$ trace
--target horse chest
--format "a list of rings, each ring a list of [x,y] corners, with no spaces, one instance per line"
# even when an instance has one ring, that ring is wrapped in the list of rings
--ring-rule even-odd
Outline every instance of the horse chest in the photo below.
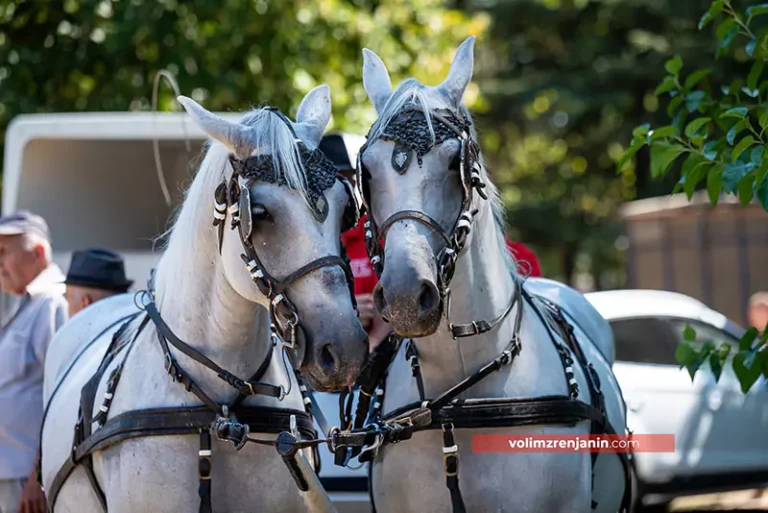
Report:
[[[469,511],[484,513],[540,513],[544,511],[554,513],[590,512],[591,495],[589,475],[590,462],[588,453],[473,453],[472,448],[472,436],[477,434],[566,432],[564,428],[548,427],[506,429],[456,430],[455,435],[460,457],[459,483],[464,501]],[[412,439],[402,443],[385,447],[377,459],[372,473],[374,497],[377,512],[443,512],[452,510],[451,499],[443,469],[442,434],[438,431],[416,433]]]

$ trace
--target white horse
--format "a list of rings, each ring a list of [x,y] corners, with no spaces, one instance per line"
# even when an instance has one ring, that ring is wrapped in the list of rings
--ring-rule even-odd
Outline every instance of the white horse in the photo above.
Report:
[[[419,411],[457,384],[464,382],[455,397],[466,401],[466,409],[446,400],[447,408],[432,411],[432,430],[416,430],[408,440],[379,446],[369,471],[376,512],[444,512],[448,511],[538,513],[614,513],[620,509],[625,490],[625,468],[618,454],[600,452],[593,471],[589,452],[473,453],[473,434],[560,434],[589,436],[591,422],[562,413],[580,400],[590,404],[588,374],[550,321],[544,303],[530,292],[536,287],[550,298],[565,296],[578,345],[597,372],[609,423],[618,434],[626,435],[625,406],[610,366],[613,358],[609,326],[580,294],[564,285],[545,280],[530,288],[508,252],[503,234],[504,214],[497,188],[491,183],[476,141],[477,135],[461,98],[472,76],[474,36],[460,45],[446,80],[433,88],[408,78],[393,91],[385,64],[372,52],[364,49],[363,82],[378,116],[359,155],[357,181],[373,222],[368,229],[375,245],[370,256],[381,280],[373,293],[377,308],[403,340],[387,370],[382,410],[384,421],[397,417],[393,410]],[[519,418],[521,410],[509,399],[562,397],[557,409],[552,401],[539,404],[551,418],[513,427],[460,427],[484,417]],[[475,383],[465,381],[481,372],[484,377]],[[398,417],[406,424],[415,419],[404,414]],[[584,330],[578,324],[582,317],[590,322]]]
[[[232,442],[243,442],[243,435],[272,441],[278,432],[291,430],[289,415],[297,416],[297,439],[315,437],[296,375],[286,359],[287,354],[311,386],[319,390],[334,390],[352,385],[367,357],[367,338],[353,306],[344,260],[339,258],[342,223],[358,206],[332,168],[315,151],[331,115],[329,87],[320,85],[303,98],[294,123],[272,108],[256,109],[246,113],[238,124],[224,121],[185,96],[178,99],[212,140],[173,226],[168,244],[156,270],[154,293],[126,294],[99,302],[73,317],[51,342],[56,354],[46,366],[47,409],[42,436],[42,480],[55,512],[101,512],[99,487],[109,512],[289,512],[333,509],[313,470],[307,475],[307,461],[317,464],[311,448],[303,448],[304,479],[315,486],[303,494],[274,446],[247,442],[238,453]],[[115,427],[116,418],[149,409],[170,409],[169,415],[152,417],[145,429],[108,443],[92,454],[92,477],[98,486],[90,484],[86,458],[60,484],[56,498],[50,496],[57,475],[71,456],[82,388],[94,376],[95,401],[86,401],[85,411],[98,422],[89,425],[97,436]],[[135,314],[109,354],[115,357],[101,363],[116,331],[130,314]],[[210,435],[194,423],[200,417],[221,421]],[[293,349],[280,350],[281,338],[272,335],[271,320]],[[254,424],[249,434],[236,420],[241,422]],[[245,398],[240,407],[232,406],[236,397]],[[168,330],[155,323],[158,313]],[[143,327],[149,313],[156,313]]]

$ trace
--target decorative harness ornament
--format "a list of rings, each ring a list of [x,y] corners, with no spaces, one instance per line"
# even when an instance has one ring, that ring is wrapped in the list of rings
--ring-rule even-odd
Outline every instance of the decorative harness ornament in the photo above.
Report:
[[[248,442],[276,447],[300,490],[308,491],[308,483],[296,459],[300,448],[311,448],[314,454],[315,472],[319,473],[320,459],[317,446],[326,442],[333,451],[329,439],[318,439],[313,423],[312,398],[299,371],[304,358],[303,349],[297,346],[297,331],[301,326],[298,312],[285,293],[291,284],[319,268],[339,265],[346,274],[351,298],[356,310],[352,275],[345,247],[341,244],[342,256],[326,256],[310,262],[281,280],[276,279],[265,270],[250,240],[253,229],[249,187],[257,180],[284,186],[289,185],[276,171],[270,156],[257,155],[242,161],[230,156],[233,174],[229,181],[222,182],[214,192],[213,226],[218,228],[218,245],[220,253],[227,214],[231,216],[231,229],[237,228],[245,252],[241,256],[255,284],[270,301],[270,313],[273,321],[272,344],[267,356],[251,379],[243,379],[222,368],[176,336],[164,321],[157,309],[150,279],[147,290],[139,291],[136,298],[145,298],[137,307],[146,314],[131,341],[123,341],[125,329],[140,313],[131,314],[117,331],[98,369],[82,389],[78,420],[75,427],[70,455],[55,476],[48,494],[48,509],[52,512],[57,497],[66,480],[79,464],[83,467],[104,511],[108,511],[106,498],[94,474],[92,454],[129,438],[166,435],[199,434],[198,469],[200,506],[199,513],[211,513],[211,431],[219,440],[230,441],[238,451]],[[157,408],[131,411],[106,419],[124,365],[138,336],[150,320],[154,323],[168,374],[202,402],[202,406]],[[311,210],[320,223],[326,220],[330,208],[324,193],[339,179],[344,185],[350,199],[343,215],[342,232],[357,225],[360,215],[360,205],[354,189],[319,149],[311,150],[297,137],[288,119],[274,107],[266,107],[282,119],[293,135],[307,173],[307,192]],[[242,405],[246,397],[254,395],[271,396],[281,401],[288,393],[283,386],[258,382],[269,367],[275,347],[279,344],[292,350],[294,369],[306,410]],[[239,393],[230,404],[219,404],[201,389],[171,353],[170,346],[208,368]],[[107,369],[122,351],[122,360],[109,375],[104,399],[97,415],[93,415],[97,390]],[[252,438],[248,432],[278,433],[277,439]],[[41,466],[38,462],[38,480],[42,486]],[[326,424],[321,412],[317,411],[318,421]]]
[[[500,324],[518,303],[512,338],[501,353],[478,371],[432,400],[426,399],[415,343],[393,333],[377,346],[358,380],[360,392],[354,419],[352,415],[352,393],[341,397],[340,423],[343,429],[333,428],[327,431],[332,440],[336,466],[347,466],[352,457],[357,456],[361,464],[368,461],[369,496],[374,509],[372,487],[372,461],[381,446],[410,439],[414,432],[431,429],[442,429],[444,471],[454,513],[467,512],[459,487],[459,457],[453,434],[454,428],[507,427],[540,424],[574,424],[586,420],[590,422],[590,434],[616,434],[607,417],[599,378],[592,364],[588,362],[568,322],[558,306],[543,298],[529,295],[518,278],[514,280],[515,292],[503,312],[490,321],[481,320],[455,325],[450,320],[450,284],[458,257],[464,250],[474,217],[479,210],[473,209],[473,191],[487,201],[480,172],[479,147],[470,135],[470,121],[445,111],[432,112],[434,140],[424,113],[416,104],[410,104],[389,121],[379,138],[395,142],[391,160],[393,168],[400,174],[406,173],[414,154],[421,167],[422,157],[434,147],[454,137],[459,140],[459,172],[463,193],[461,209],[450,233],[446,233],[438,222],[424,212],[411,210],[397,211],[377,227],[370,208],[369,172],[362,163],[362,154],[372,141],[368,140],[359,151],[357,162],[357,185],[368,219],[365,225],[366,248],[373,268],[380,279],[384,266],[383,242],[389,228],[397,221],[413,220],[435,231],[446,242],[436,257],[441,305],[445,299],[447,320],[452,338],[468,337],[487,332]],[[458,396],[491,374],[511,365],[522,349],[520,334],[524,299],[545,326],[561,360],[568,395],[527,398],[459,399]],[[381,411],[389,365],[404,346],[403,355],[410,364],[418,388],[420,400],[383,415]],[[618,453],[625,472],[625,488],[620,511],[628,513],[631,502],[631,472],[628,454]],[[577,360],[589,386],[589,404],[579,399],[579,388],[572,369]],[[594,467],[598,454],[594,452],[591,456],[594,485]],[[534,301],[534,297],[540,301],[544,315]],[[555,331],[565,343],[560,343],[554,335]],[[592,500],[592,509],[598,505]]]

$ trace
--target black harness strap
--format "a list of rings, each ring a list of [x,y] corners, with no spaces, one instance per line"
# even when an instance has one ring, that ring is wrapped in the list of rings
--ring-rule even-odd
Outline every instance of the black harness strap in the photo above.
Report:
[[[282,387],[269,384],[247,381],[242,379],[223,369],[210,359],[179,339],[170,329],[160,316],[154,303],[150,302],[145,308],[147,313],[157,327],[158,337],[166,359],[166,370],[176,379],[181,382],[202,401],[214,411],[219,411],[220,407],[204,393],[197,386],[181,368],[171,354],[168,346],[169,342],[187,356],[217,373],[218,377],[237,390],[242,395],[264,395],[277,398],[282,396],[283,391]]]
[[[458,448],[454,441],[453,426],[450,422],[442,424],[443,438],[443,448],[444,472],[446,479],[446,485],[450,492],[453,509],[453,513],[466,513],[466,510],[459,486],[458,474],[459,470],[459,459]]]
[[[200,504],[199,513],[212,513],[211,494],[211,477],[212,467],[210,459],[212,454],[211,445],[210,429],[202,428],[200,431],[200,448],[198,454],[198,474],[199,484],[198,493],[200,500]]]

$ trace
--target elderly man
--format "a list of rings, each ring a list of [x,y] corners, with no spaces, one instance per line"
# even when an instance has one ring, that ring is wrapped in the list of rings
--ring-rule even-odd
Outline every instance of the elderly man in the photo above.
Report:
[[[10,318],[0,329],[0,509],[1,513],[36,512],[44,513],[46,508],[45,497],[36,479],[36,468],[39,438],[43,413],[43,376],[45,356],[53,335],[67,319],[67,305],[64,298],[63,273],[52,261],[49,229],[43,217],[23,211],[0,217],[0,285],[5,292],[20,297],[18,306]]]
[[[66,286],[66,297],[69,307],[69,318],[73,317],[76,313],[97,301],[117,294],[126,293],[134,281],[126,279],[123,257],[116,253],[102,248],[93,248],[74,252],[72,258],[65,282]]]

